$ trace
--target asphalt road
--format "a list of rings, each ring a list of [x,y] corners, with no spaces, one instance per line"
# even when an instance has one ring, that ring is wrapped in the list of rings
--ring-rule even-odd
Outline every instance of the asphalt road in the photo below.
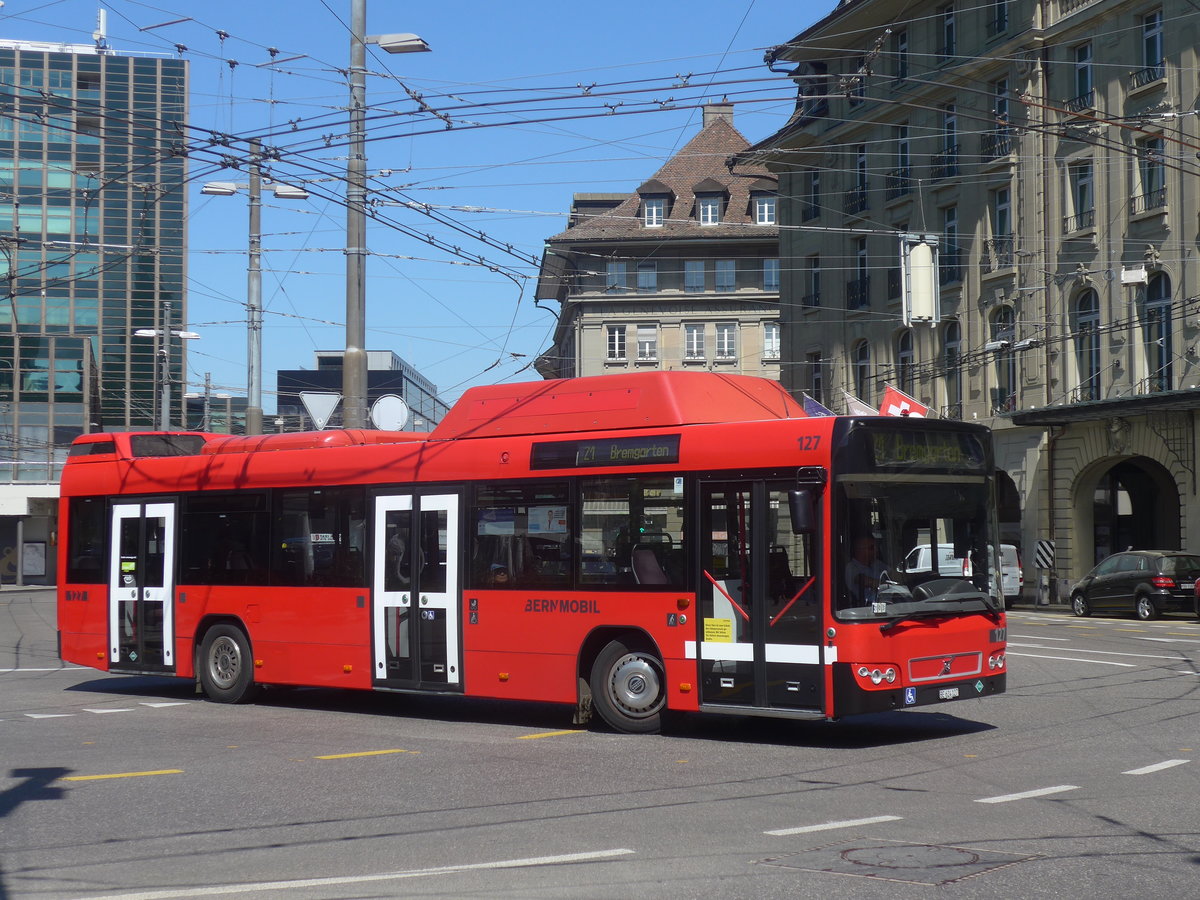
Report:
[[[1057,612],[1011,612],[1009,694],[831,724],[707,716],[689,718],[659,737],[573,729],[565,707],[311,690],[275,690],[251,706],[224,706],[200,700],[189,683],[61,667],[55,656],[53,592],[4,591],[0,607],[0,898],[407,897],[564,898],[833,898],[984,897],[1193,898],[1200,893],[1200,622],[1184,617],[1143,624],[1130,619],[1075,619]]]

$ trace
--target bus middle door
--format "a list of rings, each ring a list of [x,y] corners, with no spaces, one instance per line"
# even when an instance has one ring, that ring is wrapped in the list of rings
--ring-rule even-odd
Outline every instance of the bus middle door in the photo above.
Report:
[[[373,679],[377,684],[461,691],[460,645],[461,641],[461,607],[459,585],[459,497],[454,494],[410,494],[378,495],[375,508],[373,594],[374,669]]]
[[[787,481],[758,480],[701,484],[699,609],[701,705],[752,708],[784,708],[819,716],[824,707],[824,682],[821,662],[822,596],[813,536],[795,534],[791,529]]]
[[[175,669],[173,614],[174,535],[176,508],[172,502],[114,504],[111,513],[111,544],[109,550],[109,666],[113,669],[143,672],[167,672]]]

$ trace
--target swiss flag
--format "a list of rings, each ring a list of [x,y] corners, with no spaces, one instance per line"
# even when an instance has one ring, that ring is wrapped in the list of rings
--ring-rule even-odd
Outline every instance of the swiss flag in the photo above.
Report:
[[[886,384],[879,410],[880,415],[897,416],[926,417],[930,409],[912,397],[890,385]]]

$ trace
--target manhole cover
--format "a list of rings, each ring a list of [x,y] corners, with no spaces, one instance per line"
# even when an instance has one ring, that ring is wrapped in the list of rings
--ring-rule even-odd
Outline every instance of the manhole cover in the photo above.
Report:
[[[969,878],[1034,857],[960,847],[931,845],[892,841],[864,841],[859,840],[837,843],[786,856],[761,860],[766,865],[937,886]]]

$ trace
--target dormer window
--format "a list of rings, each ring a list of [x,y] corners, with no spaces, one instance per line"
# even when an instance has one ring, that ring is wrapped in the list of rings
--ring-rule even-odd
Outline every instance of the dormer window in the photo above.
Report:
[[[697,197],[697,217],[700,225],[705,226],[717,225],[721,222],[722,208],[722,196],[718,194],[705,194]]]
[[[777,199],[774,194],[757,193],[752,196],[752,202],[754,221],[755,225],[776,225],[776,203]]]
[[[637,192],[641,200],[641,212],[640,217],[644,227],[662,227],[670,215],[670,208],[675,195],[673,189],[668,185],[657,179],[652,179],[639,187]]]
[[[728,189],[725,184],[714,178],[707,178],[692,187],[692,192],[695,198],[694,214],[697,222],[702,226],[712,226],[720,224],[724,216],[726,206],[728,202]]]
[[[665,221],[666,213],[666,198],[662,196],[655,197],[644,197],[642,203],[642,222],[645,227],[662,227]]]

